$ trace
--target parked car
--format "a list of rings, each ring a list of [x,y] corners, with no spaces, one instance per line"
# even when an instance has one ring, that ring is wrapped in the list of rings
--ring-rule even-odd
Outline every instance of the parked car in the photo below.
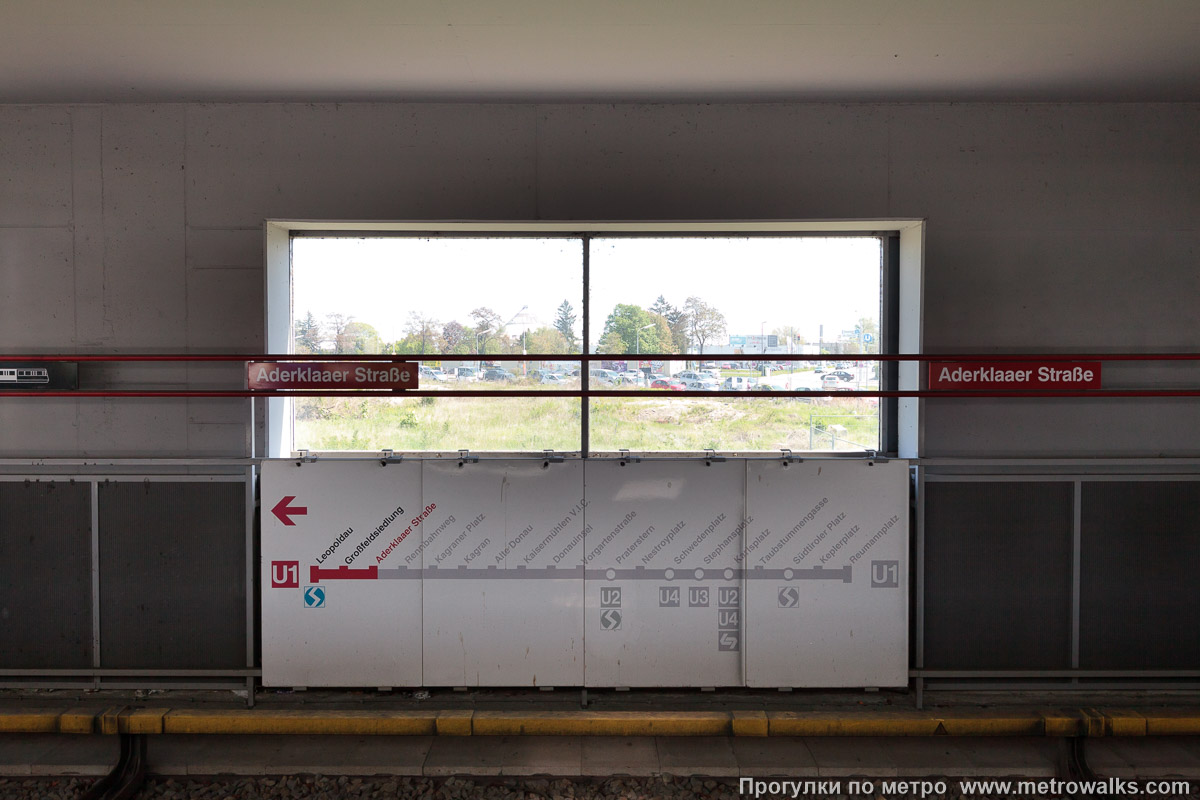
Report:
[[[699,380],[706,377],[699,372],[688,370],[676,374],[676,377],[682,380]]]
[[[788,391],[787,387],[781,384],[775,383],[763,382],[754,387],[754,390],[761,391]],[[806,387],[797,387],[796,391],[804,391]]]
[[[709,379],[691,379],[685,381],[685,389],[692,391],[719,391],[720,385],[716,382]]]
[[[828,390],[851,391],[850,387],[846,386],[844,381],[832,373],[824,376],[821,385],[822,389]]]
[[[627,370],[617,374],[623,383],[629,383],[640,384],[644,377],[642,373],[634,370]]]
[[[422,366],[419,369],[419,375],[420,379],[430,380],[439,382],[447,380],[447,375],[440,370],[436,370],[430,367]]]
[[[675,378],[660,378],[655,380],[651,384],[651,388],[656,389],[665,389],[679,391],[686,388],[685,381]]]
[[[540,377],[540,383],[543,384],[557,386],[562,386],[567,384],[567,379],[557,374],[547,372],[543,372]]]
[[[839,370],[827,374],[831,375],[843,381],[849,381],[853,380],[853,375],[845,370]]]
[[[514,375],[506,370],[498,368],[489,368],[482,374],[482,380],[489,381],[509,381],[514,380]]]
[[[602,369],[591,369],[589,372],[590,379],[602,385],[611,386],[619,385],[621,379],[616,373],[610,370]]]
[[[733,391],[748,391],[754,388],[758,385],[758,379],[756,378],[741,376],[731,376],[724,379],[721,389]]]
[[[460,367],[455,368],[453,375],[457,381],[468,381],[477,380],[479,377],[479,373],[476,368],[466,367]]]

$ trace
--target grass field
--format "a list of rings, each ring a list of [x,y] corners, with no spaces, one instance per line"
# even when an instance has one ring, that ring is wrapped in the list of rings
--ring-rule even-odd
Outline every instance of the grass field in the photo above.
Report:
[[[591,451],[699,451],[709,448],[720,451],[831,450],[878,449],[878,412],[870,398],[776,398],[734,399],[675,398],[659,395],[648,399],[592,397],[589,425]],[[574,398],[421,398],[396,399],[376,398],[296,399],[295,447],[317,451],[453,451],[466,448],[475,451],[578,451],[581,433],[580,401]]]

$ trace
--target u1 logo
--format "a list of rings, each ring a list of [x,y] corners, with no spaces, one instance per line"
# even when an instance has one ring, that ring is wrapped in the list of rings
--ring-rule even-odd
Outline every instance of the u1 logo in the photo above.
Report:
[[[299,561],[271,561],[271,588],[299,588]]]

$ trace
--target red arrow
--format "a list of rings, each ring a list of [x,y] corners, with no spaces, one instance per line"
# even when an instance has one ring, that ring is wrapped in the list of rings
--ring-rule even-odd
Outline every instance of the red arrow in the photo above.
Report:
[[[293,516],[307,515],[307,507],[293,506],[287,505],[296,498],[293,496],[286,496],[272,509],[272,513],[287,526],[294,526],[296,523],[290,518]]]

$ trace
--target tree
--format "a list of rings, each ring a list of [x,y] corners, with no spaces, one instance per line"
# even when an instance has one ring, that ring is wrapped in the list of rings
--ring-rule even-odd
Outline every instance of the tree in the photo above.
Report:
[[[840,352],[849,354],[868,353],[879,353],[879,333],[877,320],[869,317],[860,317],[855,324],[860,332],[856,339],[839,343],[841,347]],[[868,336],[872,341],[867,341]]]
[[[498,338],[502,331],[501,316],[491,309],[486,307],[479,307],[471,311],[469,315],[475,323],[476,345],[479,354],[484,354],[489,340]],[[499,347],[493,349],[493,352],[499,352]]]
[[[351,321],[345,325],[339,341],[344,342],[344,346],[337,351],[341,353],[368,354],[379,354],[382,348],[382,344],[377,330],[371,325],[355,321]]]
[[[544,326],[527,334],[526,345],[528,352],[539,354],[549,354],[570,352],[568,341],[558,329]]]
[[[649,307],[649,311],[664,317],[667,317],[673,309],[675,308],[668,303],[663,295],[659,295],[653,304]]]
[[[577,352],[577,339],[574,333],[574,325],[577,319],[569,302],[565,299],[557,310],[557,315],[554,322],[554,328],[560,333],[567,344],[567,352],[572,353]],[[552,352],[534,349],[533,352]]]
[[[304,318],[295,320],[295,333],[294,337],[296,353],[309,354],[321,352],[322,332],[311,311],[308,311]]]
[[[779,343],[781,347],[785,346],[789,348],[789,352],[800,353],[801,351],[800,347],[806,343],[805,337],[799,333],[799,328],[789,325],[784,325],[772,329],[771,333],[780,337]]]
[[[685,301],[684,310],[687,315],[687,327],[689,339],[697,344],[699,354],[703,354],[705,345],[726,332],[726,321],[723,314],[697,297],[693,296]]]
[[[351,315],[346,315],[339,313],[326,314],[328,336],[333,342],[333,353],[347,353],[352,352],[353,342],[346,335],[346,328],[355,318]]]
[[[651,314],[652,322],[656,324],[657,328],[656,333],[658,341],[658,352],[665,354],[673,354],[681,351],[675,344],[675,337],[666,318],[658,314]]]
[[[436,352],[440,349],[437,345],[438,330],[439,320],[420,312],[414,311],[409,314],[405,330],[406,334],[417,339],[419,343],[419,348],[416,352],[423,354]]]
[[[442,329],[441,335],[443,342],[443,352],[450,354],[468,354],[472,352],[475,343],[473,330],[456,321],[452,321],[445,324]]]
[[[649,309],[652,313],[659,315],[665,320],[670,334],[669,340],[671,347],[665,347],[668,341],[667,337],[659,337],[664,347],[662,352],[677,353],[686,353],[689,338],[688,329],[688,318],[686,312],[673,306],[667,302],[664,296],[660,295]]]
[[[389,354],[402,355],[418,355],[422,354],[422,348],[420,338],[414,335],[410,334],[403,339],[395,342],[391,345]]]
[[[622,353],[654,353],[663,352],[659,338],[661,329],[655,320],[661,318],[635,305],[617,304],[606,320],[601,341],[606,342],[610,335],[615,333],[623,343]]]
[[[599,344],[597,351],[602,354],[611,354],[616,355],[623,354],[627,352],[625,343],[619,332],[614,330],[607,333],[603,336]]]
[[[790,341],[798,338],[798,330],[795,326],[786,325],[774,327],[769,333],[777,336],[782,340],[786,339]],[[780,345],[785,347],[785,342],[781,340]]]

